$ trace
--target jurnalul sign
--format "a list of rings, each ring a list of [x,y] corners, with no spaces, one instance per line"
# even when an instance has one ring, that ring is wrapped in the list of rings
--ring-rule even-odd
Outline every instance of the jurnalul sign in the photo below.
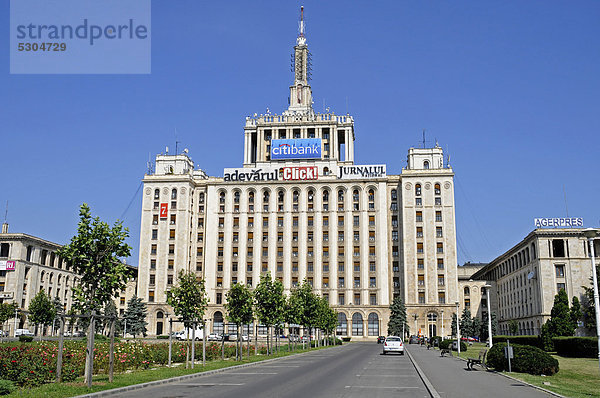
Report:
[[[579,228],[583,227],[583,218],[572,217],[570,218],[535,218],[534,223],[536,228]]]
[[[380,164],[378,165],[364,165],[342,166],[338,167],[338,179],[363,179],[382,178],[386,177],[386,164]]]
[[[322,153],[321,148],[322,146],[321,139],[317,138],[311,138],[307,139],[276,139],[271,141],[271,160],[297,159],[322,159]]]

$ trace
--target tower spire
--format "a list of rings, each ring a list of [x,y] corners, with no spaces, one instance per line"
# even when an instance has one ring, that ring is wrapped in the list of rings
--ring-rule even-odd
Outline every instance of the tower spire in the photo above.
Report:
[[[310,56],[306,42],[304,14],[304,8],[302,5],[300,11],[299,29],[298,36],[294,47],[293,60],[294,83],[290,88],[290,104],[287,113],[295,114],[300,113],[302,114],[313,113],[312,104],[312,91],[309,82]]]

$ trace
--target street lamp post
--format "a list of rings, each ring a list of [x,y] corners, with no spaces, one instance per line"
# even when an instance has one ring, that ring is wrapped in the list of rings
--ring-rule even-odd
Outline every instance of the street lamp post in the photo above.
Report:
[[[16,335],[17,325],[18,309],[19,308],[15,308],[15,313],[14,328],[13,333],[15,338],[17,337]]]
[[[461,344],[460,337],[460,330],[459,311],[459,303],[457,300],[456,305],[456,316],[457,336],[457,347],[458,357],[460,357],[460,342]]]
[[[415,333],[417,333],[417,324],[418,314],[414,314],[413,316],[415,323]],[[418,334],[417,335],[418,337]]]
[[[491,348],[492,346],[492,323],[491,319],[490,302],[490,293],[491,285],[487,284],[483,286],[486,288],[487,305],[488,321],[488,347]]]
[[[598,229],[588,228],[583,231],[584,235],[587,239],[590,247],[590,252],[592,267],[592,271],[594,294],[594,302],[596,325],[596,329],[598,344],[598,353],[599,367],[600,365],[600,315],[599,294],[598,290],[596,270],[595,259],[594,244],[594,240],[598,235]]]
[[[444,338],[444,310],[441,310],[441,336],[443,340]]]

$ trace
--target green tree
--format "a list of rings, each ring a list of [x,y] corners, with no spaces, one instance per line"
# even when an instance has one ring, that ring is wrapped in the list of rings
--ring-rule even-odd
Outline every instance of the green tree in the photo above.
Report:
[[[305,278],[300,287],[292,291],[292,295],[296,295],[299,301],[300,305],[299,322],[304,328],[308,330],[309,344],[310,342],[312,328],[317,324],[317,315],[318,299],[312,291],[312,288]]]
[[[409,328],[407,322],[407,317],[405,304],[400,296],[396,295],[393,300],[392,304],[390,306],[390,310],[391,312],[387,327],[388,327],[387,331],[388,335],[401,336],[406,337],[402,335],[404,325],[404,332],[409,334]]]
[[[456,336],[457,334],[457,314],[455,313],[453,313],[452,317],[452,321],[451,326],[452,336]]]
[[[480,337],[480,341],[484,341],[488,339],[488,322],[487,318],[482,321],[480,328],[479,337]],[[496,315],[493,311],[491,314],[492,331],[492,335],[496,335],[497,334],[498,326],[497,317]]]
[[[209,300],[206,293],[204,280],[196,277],[194,273],[190,272],[186,273],[182,270],[178,275],[177,285],[167,291],[167,303],[173,307],[175,315],[184,321],[184,326],[187,328],[193,327],[193,324],[202,320]]]
[[[461,336],[472,336],[473,334],[473,321],[471,315],[471,313],[469,309],[465,308],[463,311],[460,321],[460,326]]]
[[[33,299],[30,304],[28,308],[29,314],[29,321],[37,326],[47,326],[51,325],[54,319],[56,314],[56,310],[52,301],[48,295],[46,294],[44,290],[40,290]],[[42,334],[40,331],[40,335]]]
[[[147,307],[143,300],[135,295],[128,301],[124,316],[124,321],[126,321],[127,332],[135,337],[138,335],[146,336],[147,328],[146,315],[147,317]]]
[[[595,334],[596,334],[596,325],[594,299],[593,277],[590,275],[590,285],[586,287],[586,286],[583,287],[585,292],[583,297],[582,306],[582,311],[584,326]],[[597,281],[600,281],[600,264],[596,266]]]
[[[113,319],[115,319],[115,336],[122,334],[122,321],[118,318],[118,314],[116,305],[114,301],[109,301],[111,302],[106,303],[103,311],[103,315],[110,318],[105,319],[104,324],[104,331],[106,335],[110,335],[110,325]]]
[[[226,300],[225,307],[227,314],[226,316],[229,322],[236,324],[236,330],[238,334],[238,338],[236,344],[240,346],[239,351],[239,360],[242,360],[241,340],[240,328],[242,325],[251,323],[253,319],[253,296],[251,291],[243,284],[235,283],[226,294]]]
[[[12,302],[13,303],[0,303],[0,327],[3,332],[4,330],[4,323],[9,319],[15,316],[15,311],[18,307],[16,303]],[[2,332],[1,334],[0,332],[0,339],[3,335]]]
[[[287,322],[290,327],[290,333],[296,333],[291,331],[293,325],[299,325],[300,321],[301,303],[298,296],[290,294],[285,300],[284,305],[285,308],[284,313],[284,321]],[[293,338],[294,348],[295,349],[296,342]],[[336,316],[336,326],[337,324],[337,314]]]
[[[519,325],[518,321],[513,319],[508,322],[509,331],[511,335],[517,335],[519,332]]]
[[[337,326],[337,313],[329,306],[329,302],[327,298],[321,297],[318,302],[319,312],[319,321],[317,326],[322,330],[329,336],[334,331]]]
[[[554,302],[551,312],[551,317],[549,327],[549,332],[552,337],[565,336],[573,336],[575,329],[571,321],[568,297],[564,289],[561,289],[555,297]]]
[[[76,274],[80,275],[79,285],[73,287],[73,294],[79,306],[87,312],[92,310],[100,312],[105,303],[116,298],[119,292],[126,287],[128,275],[126,265],[121,262],[119,258],[128,257],[132,248],[124,242],[129,236],[128,230],[122,226],[122,221],[115,221],[113,228],[98,218],[92,218],[89,206],[84,203],[81,207],[77,234],[72,238],[70,243],[59,249],[58,254],[68,262]]]
[[[274,325],[279,324],[284,319],[285,297],[283,294],[283,285],[278,279],[272,280],[270,273],[262,274],[260,280],[254,292],[254,301],[256,314],[259,322],[269,328]],[[269,336],[267,336],[267,350],[269,350]]]
[[[473,317],[472,319],[471,326],[472,324],[471,331],[471,336],[480,336],[480,332],[483,324],[484,324],[481,319],[477,317]],[[487,321],[485,324],[487,325]]]
[[[579,299],[575,296],[574,297],[573,295],[571,308],[569,313],[571,322],[571,326],[574,331],[578,328],[582,315],[581,307]]]

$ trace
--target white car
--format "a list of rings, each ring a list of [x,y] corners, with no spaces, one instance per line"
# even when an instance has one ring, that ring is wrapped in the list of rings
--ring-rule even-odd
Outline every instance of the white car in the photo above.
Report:
[[[212,333],[207,336],[207,341],[222,341],[223,337],[222,335],[216,333]]]
[[[401,338],[397,336],[387,336],[383,344],[383,353],[384,355],[388,353],[389,352],[397,352],[401,355],[404,355],[404,346],[403,342]]]

